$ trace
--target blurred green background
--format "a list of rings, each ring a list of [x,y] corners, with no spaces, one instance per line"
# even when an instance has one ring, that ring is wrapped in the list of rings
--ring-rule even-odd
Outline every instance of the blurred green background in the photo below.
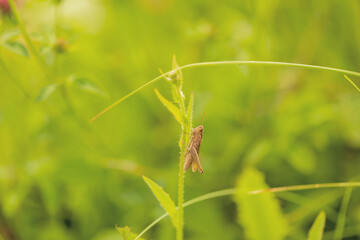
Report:
[[[159,75],[159,67],[166,71],[170,70],[172,54],[176,54],[179,65],[196,62],[230,60],[262,60],[304,63],[360,71],[360,2],[353,0],[308,1],[252,0],[205,1],[147,0],[50,0],[18,1],[19,10],[27,30],[46,63],[47,70],[40,66],[32,54],[25,50],[25,43],[12,16],[2,10],[0,25],[1,54],[0,69],[0,239],[55,239],[91,239],[95,240],[122,239],[113,227],[129,225],[137,234],[164,212],[140,176],[145,175],[164,187],[173,199],[177,199],[178,141],[181,131],[180,126],[158,100],[153,91],[154,86],[170,99],[169,83],[161,81],[133,96],[89,125],[89,119],[113,102],[146,82]],[[244,166],[254,166],[265,174],[267,183],[272,187],[302,184],[359,180],[360,163],[360,96],[341,74],[325,71],[273,66],[218,66],[184,70],[184,91],[188,99],[190,92],[195,93],[194,126],[200,125],[202,113],[206,111],[204,123],[205,132],[200,154],[205,174],[187,172],[185,182],[185,201],[212,191],[233,187]],[[313,220],[320,210],[326,210],[327,216],[325,239],[331,239],[344,190],[327,189],[278,194],[284,214],[289,223],[288,239],[304,239]],[[231,197],[224,197],[203,202],[185,209],[185,239],[245,239],[242,226],[236,222],[236,206]],[[360,239],[360,193],[354,189],[349,207],[343,239]],[[174,239],[175,234],[169,219],[165,219],[146,235],[146,239]]]

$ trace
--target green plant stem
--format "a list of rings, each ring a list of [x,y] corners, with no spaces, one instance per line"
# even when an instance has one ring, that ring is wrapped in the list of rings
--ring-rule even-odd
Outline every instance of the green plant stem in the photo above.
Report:
[[[50,77],[50,75],[48,71],[48,69],[44,61],[39,52],[33,43],[30,37],[20,16],[19,12],[15,3],[14,0],[9,0],[10,7],[13,15],[17,23],[21,33],[24,39],[36,61],[40,66],[44,72],[46,76],[46,77]]]
[[[178,240],[182,240],[183,238],[184,217],[183,202],[184,204],[184,182],[185,174],[184,170],[185,154],[186,148],[185,143],[182,143],[182,147],[180,157],[179,170],[178,189],[178,209],[179,225],[176,232],[176,239]],[[184,133],[181,134],[184,135]]]
[[[343,182],[341,183],[335,183],[313,184],[303,185],[289,186],[274,188],[264,189],[252,191],[248,192],[249,195],[254,195],[273,192],[272,193],[280,192],[293,191],[305,190],[325,188],[333,188],[356,187],[360,187],[360,182]],[[188,201],[183,204],[183,207],[186,207],[202,201],[219,197],[233,195],[235,194],[236,190],[235,188],[226,189],[217,191],[200,196]],[[165,213],[154,221],[143,230],[135,239],[136,240],[140,238],[144,234],[152,227],[167,216],[168,216],[168,213]]]
[[[173,71],[187,69],[202,67],[211,66],[235,65],[248,65],[271,66],[276,66],[297,67],[311,69],[323,70],[341,73],[360,77],[360,73],[358,72],[346,70],[335,68],[321,66],[305,64],[293,63],[284,62],[262,61],[220,61],[216,62],[210,62],[194,63],[182,66],[178,68],[165,73],[155,78],[134,90],[128,94],[116,101],[112,104],[93,117],[89,122],[92,122],[118,104],[141,90],[146,87],[156,82]]]
[[[178,209],[179,225],[176,232],[176,238],[177,240],[181,240],[183,239],[184,217],[183,202],[184,204],[184,183],[185,173],[184,168],[185,158],[187,147],[186,147],[189,141],[189,136],[185,133],[187,129],[187,121],[183,121],[185,122],[182,125],[182,132],[180,140],[180,142],[182,138],[186,140],[181,142],[181,151],[179,165],[179,169],[178,190]],[[180,99],[180,109],[185,120],[186,114],[185,104],[184,101],[184,97],[182,97],[182,93],[180,88],[177,89],[178,99]]]
[[[13,15],[15,19],[18,24],[20,31],[24,39],[36,61],[43,71],[45,75],[48,79],[52,79],[52,75],[50,71],[43,58],[38,50],[35,46],[28,33],[20,15],[14,0],[9,0],[10,7]],[[74,115],[75,111],[74,111],[66,91],[66,86],[64,82],[62,82],[61,85],[62,96],[69,111]]]

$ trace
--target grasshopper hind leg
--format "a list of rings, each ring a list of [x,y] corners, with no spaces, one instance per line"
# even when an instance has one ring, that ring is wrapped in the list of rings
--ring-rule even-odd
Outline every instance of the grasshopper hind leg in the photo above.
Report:
[[[192,166],[192,172],[196,172],[197,168],[197,165],[193,163]]]
[[[191,155],[193,160],[192,167],[192,171],[195,172],[197,167],[197,169],[198,169],[200,173],[203,173],[204,172],[201,165],[198,154],[195,148],[193,147],[192,146],[189,150],[189,151]]]

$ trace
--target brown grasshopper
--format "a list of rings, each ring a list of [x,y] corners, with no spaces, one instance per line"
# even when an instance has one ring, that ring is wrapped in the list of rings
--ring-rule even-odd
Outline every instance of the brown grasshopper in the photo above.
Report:
[[[184,170],[186,171],[190,166],[191,164],[192,166],[192,170],[194,173],[198,169],[200,173],[204,172],[200,163],[199,157],[198,155],[203,136],[203,125],[201,125],[197,127],[192,131],[191,140],[189,146],[190,147],[187,147],[188,150],[185,156]]]

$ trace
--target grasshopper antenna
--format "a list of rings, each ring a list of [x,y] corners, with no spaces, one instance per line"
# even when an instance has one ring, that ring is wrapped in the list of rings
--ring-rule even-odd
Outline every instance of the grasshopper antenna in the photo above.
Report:
[[[204,115],[205,117],[205,112],[204,110],[203,115],[201,121],[201,125],[203,125]]]

